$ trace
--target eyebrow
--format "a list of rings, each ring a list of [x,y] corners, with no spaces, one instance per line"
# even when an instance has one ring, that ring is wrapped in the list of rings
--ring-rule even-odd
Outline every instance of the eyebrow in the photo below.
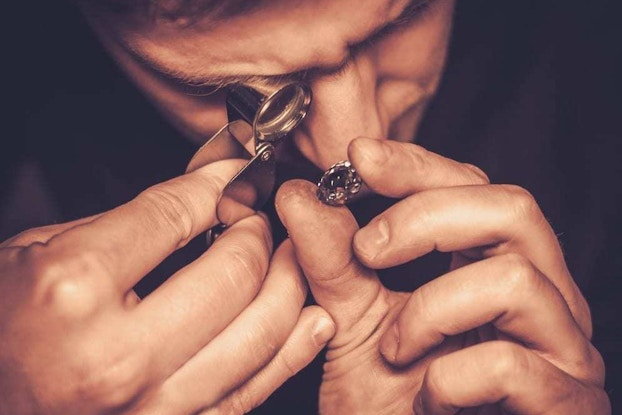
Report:
[[[155,62],[150,61],[144,57],[133,53],[140,63],[166,80],[174,84],[178,87],[185,88],[187,93],[200,93],[205,88],[209,88],[210,92],[228,86],[236,84],[264,84],[273,85],[295,81],[303,81],[321,76],[334,76],[343,72],[352,63],[352,57],[366,48],[376,40],[406,25],[422,14],[436,0],[410,0],[409,4],[405,7],[398,17],[373,31],[364,39],[348,46],[348,54],[343,60],[335,65],[327,66],[313,66],[286,73],[270,75],[226,75],[206,76],[199,78],[193,78],[165,71]]]

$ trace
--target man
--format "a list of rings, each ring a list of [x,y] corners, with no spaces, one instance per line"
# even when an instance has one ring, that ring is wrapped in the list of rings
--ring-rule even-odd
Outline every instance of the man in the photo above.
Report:
[[[240,166],[218,162],[151,188],[128,203],[140,186],[180,174],[193,149],[189,144],[168,139],[158,142],[172,147],[155,154],[135,119],[154,122],[153,115],[139,107],[115,115],[114,123],[105,124],[92,106],[53,120],[55,132],[74,124],[60,143],[37,141],[31,152],[48,164],[44,169],[69,202],[59,209],[87,218],[19,234],[3,243],[3,289],[15,293],[2,307],[4,391],[4,413],[149,413],[244,412],[259,404],[293,373],[304,368],[328,341],[318,398],[312,384],[304,385],[323,413],[410,413],[452,413],[467,406],[477,413],[610,413],[608,398],[603,388],[604,369],[599,353],[590,342],[592,325],[586,301],[574,281],[548,217],[551,212],[575,210],[574,195],[551,193],[573,170],[561,170],[566,152],[555,147],[560,132],[554,122],[553,92],[547,78],[555,66],[549,53],[554,36],[524,40],[511,31],[529,16],[537,34],[552,34],[546,27],[553,6],[522,10],[515,25],[493,19],[508,14],[489,4],[478,10],[446,0],[423,2],[266,2],[244,8],[211,4],[186,12],[174,2],[145,8],[89,2],[81,4],[85,17],[108,53],[170,123],[198,145],[225,122],[222,87],[231,83],[278,84],[292,78],[307,81],[314,93],[312,109],[283,156],[283,177],[313,177],[317,172],[303,163],[323,168],[348,157],[375,194],[352,205],[352,212],[317,203],[312,182],[285,182],[275,197],[276,212],[291,237],[282,243],[283,233],[268,203],[277,249],[272,253],[272,235],[263,216],[255,215],[232,226],[205,254],[183,259],[156,271],[171,277],[154,291],[145,275],[175,250],[215,224],[214,206],[223,185]],[[73,186],[62,185],[63,178],[92,169],[102,186],[78,178]],[[567,255],[586,287],[591,264]],[[583,228],[559,214],[551,222],[574,235]],[[491,184],[483,170],[447,157],[480,165],[496,183],[522,183],[537,197],[516,186]],[[316,304],[305,307],[304,273]],[[476,133],[470,142],[456,142],[460,128]],[[117,125],[127,129],[134,142],[119,142]],[[443,252],[426,271],[425,253]],[[459,70],[476,73],[475,83],[463,82]],[[30,125],[29,137],[41,137],[41,122]],[[579,213],[591,213],[594,206],[582,198]],[[482,29],[465,28],[479,12]],[[374,270],[390,268],[382,285]],[[600,247],[609,235],[593,235]],[[521,129],[534,136],[515,140]],[[606,207],[597,214],[604,221],[610,212]],[[448,97],[466,99],[442,106]],[[583,251],[590,240],[576,238]],[[105,137],[94,144],[83,136]],[[74,165],[66,169],[58,165],[61,159]],[[115,150],[138,156],[124,159]],[[440,114],[454,117],[448,126]],[[130,91],[128,101],[141,101]],[[101,214],[103,206],[119,207]],[[534,62],[523,60],[533,52]]]

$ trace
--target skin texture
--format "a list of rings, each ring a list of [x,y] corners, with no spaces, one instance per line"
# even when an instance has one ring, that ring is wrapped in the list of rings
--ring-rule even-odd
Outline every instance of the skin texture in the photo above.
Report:
[[[334,317],[338,332],[329,343],[320,396],[321,413],[390,414],[394,413],[453,414],[464,408],[466,414],[607,414],[611,411],[604,387],[604,367],[600,355],[590,343],[591,327],[588,307],[567,270],[557,240],[532,197],[525,190],[509,185],[490,185],[481,170],[435,155],[413,144],[357,138],[349,147],[349,156],[368,185],[384,195],[404,198],[360,230],[348,209],[329,207],[316,200],[314,184],[298,180],[284,184],[277,195],[277,210],[287,228],[315,299]],[[434,250],[454,253],[450,271],[411,293],[390,292],[380,283],[373,269],[396,265]],[[411,181],[392,180],[389,173],[400,168],[415,172]]]
[[[253,76],[251,84],[283,82],[273,76],[318,67],[306,80],[315,94],[310,113],[293,137],[301,152],[322,169],[348,157],[374,192],[403,199],[360,231],[347,208],[331,208],[317,202],[311,182],[287,182],[277,193],[277,209],[292,238],[272,253],[269,227],[262,215],[253,215],[231,226],[204,255],[174,274],[168,282],[141,302],[130,288],[169,254],[217,222],[214,211],[220,190],[240,166],[220,161],[147,190],[132,202],[100,215],[74,222],[25,232],[0,245],[1,289],[14,294],[0,306],[0,412],[15,414],[64,414],[109,413],[150,414],[243,413],[258,405],[287,378],[307,364],[328,341],[327,359],[319,400],[322,413],[401,413],[450,414],[468,406],[464,413],[564,414],[611,413],[603,386],[604,369],[598,352],[592,347],[589,309],[567,270],[555,236],[527,191],[508,185],[489,185],[485,174],[476,168],[432,154],[409,142],[442,77],[454,5],[452,0],[433,0],[423,14],[378,37],[373,34],[403,13],[405,1],[321,1],[296,3],[277,1],[248,15],[217,22],[204,19],[188,27],[174,21],[154,21],[138,16],[118,17],[85,8],[86,17],[108,51],[167,118],[191,139],[201,143],[226,122],[222,91],[191,93],[193,86],[214,77]],[[412,260],[435,248],[455,253],[451,271],[412,293],[392,293],[378,282],[374,269]],[[319,306],[302,308],[307,289],[303,273]],[[392,172],[412,170],[410,183],[392,179]],[[185,87],[169,78],[185,79]]]
[[[442,73],[451,26],[453,0],[433,1],[426,12],[377,39],[369,39],[376,31],[395,20],[407,5],[402,1],[371,1],[357,2],[324,0],[313,2],[300,2],[294,9],[276,1],[272,7],[222,23],[207,21],[182,29],[171,23],[120,23],[118,18],[87,14],[103,42],[118,62],[158,105],[168,118],[191,137],[202,143],[227,121],[222,98],[219,93],[196,96],[156,72],[147,70],[139,61],[149,61],[166,73],[198,83],[206,78],[237,75],[278,75],[318,67],[325,71],[340,71],[307,79],[314,97],[309,114],[301,127],[296,130],[294,139],[303,154],[323,169],[345,158],[348,143],[356,136],[410,140],[428,102],[435,92]]]
[[[120,413],[143,414],[244,413],[264,401],[275,388],[311,361],[332,335],[335,327],[327,313],[317,306],[302,308],[307,288],[288,241],[273,254],[269,227],[264,217],[255,214],[235,224],[206,253],[171,276],[166,283],[141,301],[131,287],[162,259],[217,222],[213,208],[224,185],[241,165],[227,160],[208,165],[189,174],[152,187],[127,204],[100,215],[64,224],[28,231],[0,244],[1,288],[12,293],[0,307],[0,328],[3,340],[0,349],[1,414],[73,414]]]

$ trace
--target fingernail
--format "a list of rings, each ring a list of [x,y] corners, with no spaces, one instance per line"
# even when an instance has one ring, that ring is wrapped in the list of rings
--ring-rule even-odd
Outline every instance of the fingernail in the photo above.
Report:
[[[318,347],[322,347],[334,336],[335,330],[335,325],[331,319],[323,317],[318,320],[313,328],[312,332],[312,336],[315,342]]]
[[[375,257],[382,251],[389,241],[389,227],[388,222],[383,218],[382,218],[369,224],[361,229],[355,234],[353,244],[358,253],[363,255],[365,258],[370,259]]]
[[[386,359],[391,362],[395,362],[399,346],[399,331],[397,321],[391,327],[385,334],[381,340],[380,347],[380,351],[385,358]]]

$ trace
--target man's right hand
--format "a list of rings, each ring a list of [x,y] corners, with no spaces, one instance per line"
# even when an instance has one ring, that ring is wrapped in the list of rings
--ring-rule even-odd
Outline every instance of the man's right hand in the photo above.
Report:
[[[119,413],[146,414],[243,413],[258,405],[277,387],[312,360],[334,333],[334,325],[325,311],[316,306],[302,309],[307,290],[289,241],[279,247],[272,257],[270,229],[263,216],[253,215],[231,226],[203,255],[174,274],[167,282],[141,301],[131,288],[164,258],[216,223],[215,206],[224,185],[237,170],[232,162],[219,162],[150,188],[128,203],[101,215],[65,224],[30,230],[0,244],[0,288],[4,298],[0,304],[0,414],[78,414]]]
[[[451,160],[412,144],[361,138],[350,143],[349,156],[365,183],[380,194],[402,199],[359,230],[357,220],[346,207],[330,207],[317,200],[317,185],[296,179],[280,186],[275,205],[296,249],[297,258],[306,275],[314,300],[332,315],[338,329],[328,345],[319,399],[321,414],[460,414],[575,415],[612,413],[604,387],[604,368],[601,356],[590,342],[591,324],[588,306],[567,269],[558,239],[533,198],[516,186],[492,185],[479,169]],[[410,293],[393,291],[384,286],[374,271],[417,259],[433,250],[453,253],[450,270]]]

